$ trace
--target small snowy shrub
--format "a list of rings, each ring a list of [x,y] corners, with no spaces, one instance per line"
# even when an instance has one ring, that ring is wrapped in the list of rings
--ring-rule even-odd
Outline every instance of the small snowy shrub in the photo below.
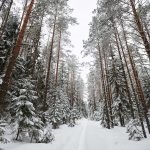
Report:
[[[73,108],[70,112],[69,121],[70,119],[68,127],[69,126],[70,127],[74,127],[76,124],[76,120],[81,118],[79,117],[81,116],[79,112],[79,110],[78,110],[76,105],[75,104]]]
[[[101,116],[99,111],[94,111],[92,118],[92,120],[96,121],[100,121],[101,120]]]
[[[49,143],[53,141],[54,139],[54,138],[53,134],[49,131],[48,131],[44,134],[43,138],[38,142],[41,143]]]
[[[55,129],[59,128],[60,125],[62,120],[62,115],[61,104],[60,100],[57,95],[57,91],[55,89],[52,94],[51,101],[52,102],[51,105],[49,118],[52,125],[52,128]]]
[[[136,119],[134,119],[130,121],[127,127],[127,133],[129,133],[129,140],[131,140],[140,141],[143,137],[142,131],[139,129],[139,121]]]
[[[101,121],[101,123],[102,127],[107,128],[108,128],[107,123],[106,108],[104,107],[102,116]]]
[[[103,119],[101,122],[102,127],[107,128],[107,124],[106,120]]]
[[[70,127],[74,127],[75,125],[75,121],[71,119],[68,125]]]
[[[8,139],[4,137],[4,135],[6,131],[5,132],[7,124],[5,121],[0,120],[0,142],[3,143],[7,143],[11,141],[9,140]]]
[[[48,125],[44,130],[42,134],[39,136],[38,137],[37,141],[35,142],[40,143],[49,143],[53,141],[54,139],[54,137],[52,133],[52,129],[51,125]]]
[[[6,124],[2,121],[0,121],[0,138],[4,135],[5,131],[5,128]]]

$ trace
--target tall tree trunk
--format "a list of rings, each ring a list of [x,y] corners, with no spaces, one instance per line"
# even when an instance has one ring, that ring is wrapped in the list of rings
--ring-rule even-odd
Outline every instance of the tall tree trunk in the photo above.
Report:
[[[45,90],[44,99],[43,110],[44,110],[48,109],[46,108],[47,106],[46,102],[47,104],[47,97],[49,82],[50,74],[51,64],[53,52],[53,48],[55,35],[56,26],[57,16],[57,10],[56,8],[56,13],[54,17],[54,22],[52,35],[50,49],[49,57],[48,64],[47,73],[46,77]]]
[[[119,105],[119,109],[118,112],[119,110],[119,115],[120,123],[122,127],[125,127],[124,117],[122,116],[123,110],[121,102]]]
[[[13,2],[13,0],[11,0],[11,1],[7,9],[7,11],[4,19],[1,26],[0,31],[0,40],[2,38],[5,28],[7,24],[10,12]]]
[[[107,119],[106,117],[107,128],[110,129],[110,119],[108,107],[108,103],[107,99],[106,90],[105,80],[104,73],[104,68],[102,62],[102,56],[99,43],[98,44],[98,48],[99,58],[101,70],[102,83],[103,93],[104,93],[103,96],[105,104],[106,110],[106,115]]]
[[[34,47],[33,60],[32,73],[33,77],[34,75],[34,74],[36,62],[37,57],[38,53],[38,49],[41,35],[42,27],[42,25],[44,17],[44,10],[41,18],[40,25],[40,26],[38,30],[37,36],[34,42]]]
[[[147,108],[145,99],[142,86],[139,78],[138,73],[136,69],[135,64],[132,58],[131,51],[128,45],[127,39],[124,28],[123,24],[122,23],[122,27],[125,40],[127,50],[129,58],[133,73],[135,82],[136,83],[137,93],[139,99],[142,105],[143,109],[144,116],[146,120],[147,125],[149,133],[150,133],[150,124],[147,113],[148,113],[148,109]]]
[[[24,37],[23,43],[24,45],[20,51],[20,56],[23,56],[25,59],[27,57],[30,52],[31,54],[31,52],[33,45],[32,40],[28,37],[30,37],[30,32],[27,32]],[[28,30],[30,30],[33,26],[34,22],[32,20],[31,22],[29,18],[28,26]]]
[[[58,47],[57,60],[56,68],[55,81],[55,85],[57,88],[58,80],[58,73],[59,65],[60,57],[61,43],[61,35],[62,37],[61,33],[62,35],[61,30],[60,28],[59,35],[59,42]]]
[[[71,109],[73,109],[74,104],[75,100],[75,96],[74,98],[75,93],[75,89],[74,85],[75,79],[75,75],[74,71],[71,71],[70,75],[71,73],[71,79],[70,83],[71,81],[70,85],[71,83],[70,88],[70,92],[71,90],[70,95],[70,99]]]
[[[0,109],[1,111],[5,108],[4,107],[3,105],[5,100],[4,100],[10,85],[10,83],[12,72],[16,62],[16,60],[19,54],[21,47],[24,35],[28,22],[30,15],[32,11],[32,10],[35,0],[31,0],[31,3],[30,3],[25,17],[24,20],[22,27],[19,33],[18,38],[16,42],[16,44],[12,51],[11,57],[10,57],[9,61],[5,74],[2,85],[1,84],[0,95]]]
[[[114,126],[113,119],[112,108],[111,103],[112,105],[112,95],[111,88],[109,82],[109,78],[108,74],[109,76],[108,67],[108,61],[107,63],[108,59],[107,61],[106,57],[107,59],[106,54],[104,54],[105,69],[106,79],[106,88],[107,94],[108,104],[110,117],[111,125],[112,129]]]
[[[93,91],[93,99],[94,107],[94,111],[98,110],[97,109],[96,104],[95,92],[95,88]],[[93,111],[93,113],[94,113],[94,112]]]
[[[145,47],[145,49],[150,60],[150,44],[148,40],[144,31],[144,29],[140,19],[140,17],[137,11],[136,12],[135,4],[134,0],[129,0],[132,8],[132,10],[136,24],[136,25],[138,29],[138,31],[140,35],[142,40]]]
[[[19,32],[23,21],[23,20],[26,10],[28,2],[28,0],[25,0],[25,2],[22,14],[20,23],[18,28],[19,30]]]
[[[96,103],[95,90],[95,84],[93,82],[92,89],[92,94],[91,95],[93,96],[91,100],[93,105],[93,114],[95,110],[96,112],[97,108]]]

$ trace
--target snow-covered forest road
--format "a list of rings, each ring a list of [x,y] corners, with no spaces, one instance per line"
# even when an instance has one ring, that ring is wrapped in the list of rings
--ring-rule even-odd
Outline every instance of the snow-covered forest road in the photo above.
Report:
[[[150,150],[150,138],[137,142],[128,140],[128,135],[125,131],[125,128],[118,127],[114,127],[116,128],[110,130],[103,128],[99,125],[99,122],[90,121],[86,119],[81,119],[76,126],[72,128],[65,125],[54,131],[55,139],[56,140],[49,144],[28,144],[24,143],[18,144],[9,144],[3,145],[4,149],[5,150]]]

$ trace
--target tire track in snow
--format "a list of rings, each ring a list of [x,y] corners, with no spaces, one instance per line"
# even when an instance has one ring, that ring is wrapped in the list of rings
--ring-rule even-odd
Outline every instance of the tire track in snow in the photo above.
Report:
[[[79,126],[75,126],[75,129],[74,127],[71,133],[72,137],[71,135],[70,138],[66,143],[67,144],[63,145],[64,147],[59,148],[62,150],[84,150],[82,147],[84,146],[82,145],[84,142],[84,136],[87,124],[87,120],[84,120]]]
[[[80,136],[79,141],[78,149],[76,150],[84,150],[85,148],[85,135],[87,128],[87,123],[88,125],[87,120],[85,120],[85,121],[82,128],[83,128]]]

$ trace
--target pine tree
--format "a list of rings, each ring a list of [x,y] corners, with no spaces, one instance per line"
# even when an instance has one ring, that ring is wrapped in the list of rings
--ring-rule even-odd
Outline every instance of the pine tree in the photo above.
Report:
[[[0,45],[0,76],[3,76],[5,68],[6,68],[6,64],[8,63],[8,59],[11,53],[11,50],[14,45],[15,39],[16,41],[17,33],[18,24],[18,20],[17,16],[12,16],[12,15],[10,16],[5,29],[3,33],[2,40],[1,38]]]
[[[109,72],[110,76],[110,82],[113,88],[112,90],[113,102],[112,107],[113,115],[114,119],[119,121],[121,126],[125,126],[125,118],[127,117],[124,117],[129,115],[128,112],[129,110],[128,109],[129,105],[127,100],[126,99],[126,93],[125,89],[126,89],[125,85],[125,81],[123,76],[124,76],[122,69],[122,67],[120,63],[120,60],[116,59],[115,62],[115,68],[111,68],[113,69]]]
[[[52,123],[53,129],[55,129],[59,128],[60,123],[61,125],[62,117],[62,109],[61,111],[62,108],[61,107],[60,96],[58,92],[59,92],[57,89],[55,92],[54,90],[51,96],[51,101],[50,99],[51,103],[51,106],[49,114],[50,114],[50,122]]]
[[[19,136],[23,136],[21,135],[23,132],[27,132],[29,135],[29,131],[30,133],[34,127],[34,125],[37,125],[37,122],[40,121],[37,115],[36,116],[36,111],[33,104],[37,99],[37,95],[36,97],[35,92],[33,89],[33,83],[29,80],[31,79],[25,78],[27,79],[21,79],[23,80],[19,81],[20,86],[18,90],[19,90],[17,95],[13,95],[12,100],[12,105],[10,109],[12,110],[12,118],[13,118],[12,122],[14,122],[17,126],[17,133],[16,140],[18,140]],[[21,139],[24,137],[20,137]]]
[[[69,106],[70,108],[69,104],[69,100],[65,91],[64,92],[64,87],[63,89],[59,89],[59,92],[61,105],[60,108],[61,106],[62,115],[62,119],[61,119],[63,124],[67,124],[69,120],[70,111]]]
[[[4,143],[5,144],[10,142],[10,140],[8,138],[4,136],[6,132],[6,128],[8,125],[6,121],[4,120],[0,120],[0,143]]]
[[[80,114],[78,108],[76,104],[74,104],[73,108],[70,113],[69,119],[70,121],[69,122],[69,126],[72,127],[76,125],[76,120],[80,118]]]
[[[141,132],[139,125],[140,127],[140,123],[138,119],[134,119],[132,120],[128,123],[127,130],[128,134],[129,132],[129,140],[131,140],[140,141],[143,137],[144,139],[142,132],[142,130]]]
[[[18,140],[18,139],[22,139],[23,141],[23,134],[24,132],[28,133],[29,138],[30,137],[32,137],[32,135],[29,135],[30,132],[33,133],[38,129],[40,130],[43,125],[43,123],[39,120],[41,120],[35,108],[35,104],[37,103],[37,93],[36,93],[34,84],[35,84],[34,80],[31,79],[28,75],[26,71],[26,61],[22,58],[18,58],[16,64],[16,68],[15,66],[14,71],[12,77],[12,85],[7,96],[8,102],[7,100],[8,106],[8,110],[10,111],[11,119],[11,123],[16,125],[15,126],[16,134],[17,134],[15,138]]]

